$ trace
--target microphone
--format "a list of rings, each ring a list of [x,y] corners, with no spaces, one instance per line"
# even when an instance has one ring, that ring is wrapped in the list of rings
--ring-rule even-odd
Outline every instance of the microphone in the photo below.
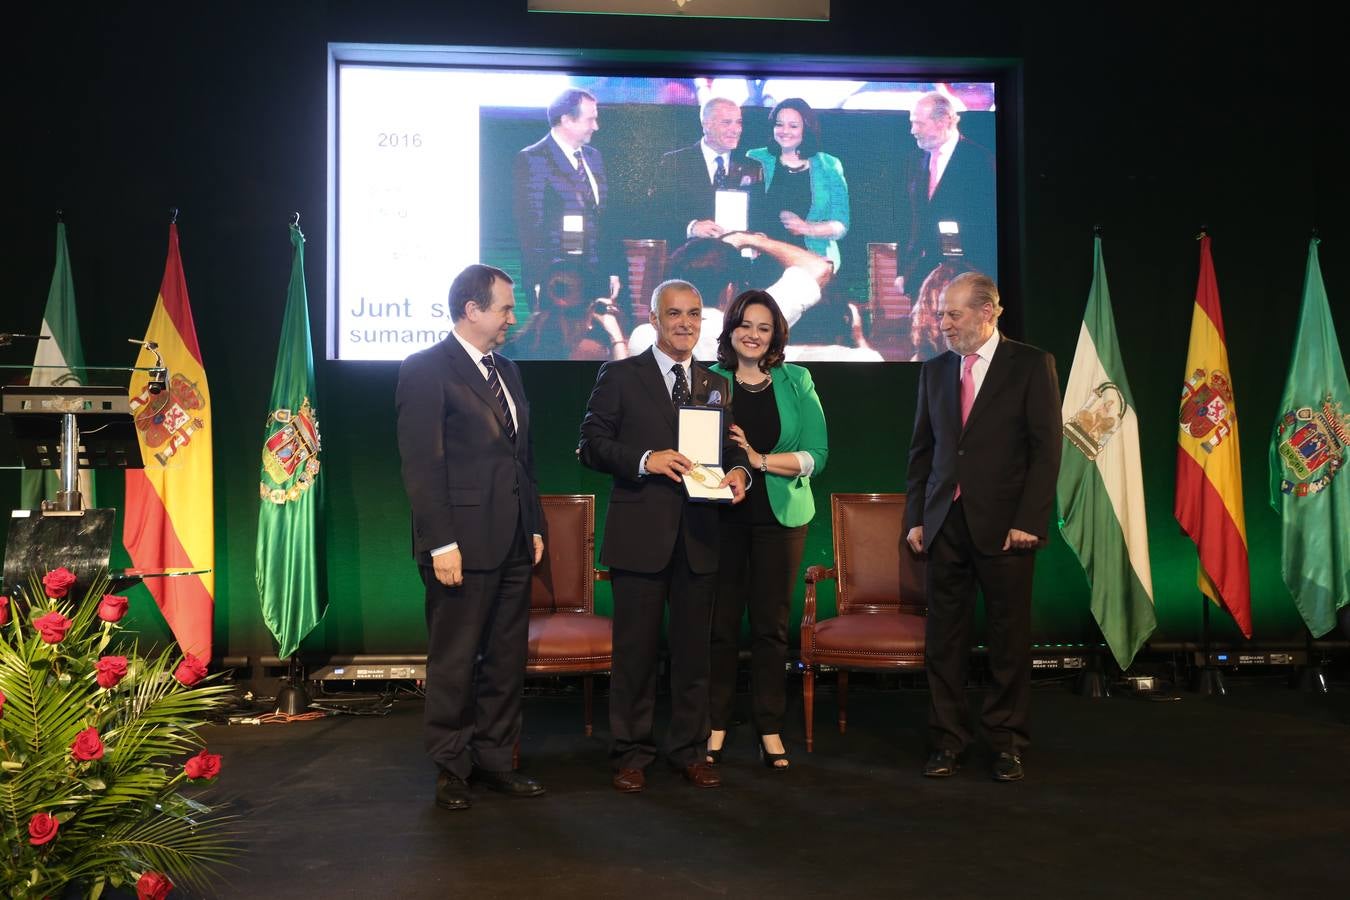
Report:
[[[6,347],[11,346],[16,339],[31,340],[47,340],[51,338],[51,335],[16,333],[6,333],[0,332],[0,347]]]
[[[146,388],[151,395],[158,395],[167,389],[167,378],[168,372],[158,348],[157,342],[137,339],[128,339],[128,342],[150,351],[155,357],[155,365],[149,368],[149,382]]]

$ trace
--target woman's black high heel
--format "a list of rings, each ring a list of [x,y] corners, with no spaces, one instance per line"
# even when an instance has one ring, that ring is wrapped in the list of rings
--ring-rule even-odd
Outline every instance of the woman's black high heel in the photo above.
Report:
[[[790,754],[786,752],[780,753],[770,753],[765,748],[761,737],[759,744],[759,750],[761,761],[765,766],[776,771],[784,771],[790,768]],[[781,760],[789,763],[783,766],[778,766],[777,762]]]
[[[715,750],[705,748],[705,761],[710,765],[717,765],[721,763],[723,753],[730,744],[733,732],[728,728],[724,734],[723,743],[721,747]]]

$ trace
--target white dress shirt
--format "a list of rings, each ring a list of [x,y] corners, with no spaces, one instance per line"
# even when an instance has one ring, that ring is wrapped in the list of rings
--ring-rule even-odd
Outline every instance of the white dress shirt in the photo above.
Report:
[[[979,358],[974,363],[971,370],[974,383],[974,396],[977,397],[983,383],[1001,336],[996,328],[988,340],[975,351]],[[959,389],[960,370],[958,368],[958,387]]]

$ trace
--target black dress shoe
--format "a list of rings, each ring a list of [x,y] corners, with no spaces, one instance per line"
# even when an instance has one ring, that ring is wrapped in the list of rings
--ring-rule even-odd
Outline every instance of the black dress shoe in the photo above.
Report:
[[[1021,780],[1024,776],[1022,764],[1019,756],[1015,754],[1006,752],[999,752],[995,760],[992,769],[992,776],[995,781],[1008,782]]]
[[[535,797],[545,793],[545,789],[538,781],[513,771],[498,772],[476,769],[472,777],[474,782],[497,792],[516,797]]]
[[[436,786],[435,797],[436,805],[446,810],[464,810],[471,807],[472,801],[468,790],[468,786],[464,780],[448,772],[441,771],[438,776]]]
[[[924,766],[922,774],[927,777],[939,778],[953,776],[961,767],[956,753],[951,750],[944,749],[932,751]]]

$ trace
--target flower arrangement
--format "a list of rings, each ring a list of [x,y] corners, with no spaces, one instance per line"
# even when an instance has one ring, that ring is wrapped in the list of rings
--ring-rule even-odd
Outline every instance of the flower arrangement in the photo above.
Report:
[[[109,889],[135,890],[139,900],[162,900],[174,889],[174,880],[202,889],[232,852],[226,817],[181,791],[186,783],[211,783],[221,771],[221,756],[202,750],[196,731],[232,688],[212,683],[201,660],[170,648],[154,656],[141,656],[137,644],[118,639],[127,599],[106,593],[110,583],[106,572],[95,577],[82,603],[68,596],[77,578],[60,567],[37,578],[16,596],[0,596],[0,896],[20,898],[56,897],[72,889],[93,900]]]

